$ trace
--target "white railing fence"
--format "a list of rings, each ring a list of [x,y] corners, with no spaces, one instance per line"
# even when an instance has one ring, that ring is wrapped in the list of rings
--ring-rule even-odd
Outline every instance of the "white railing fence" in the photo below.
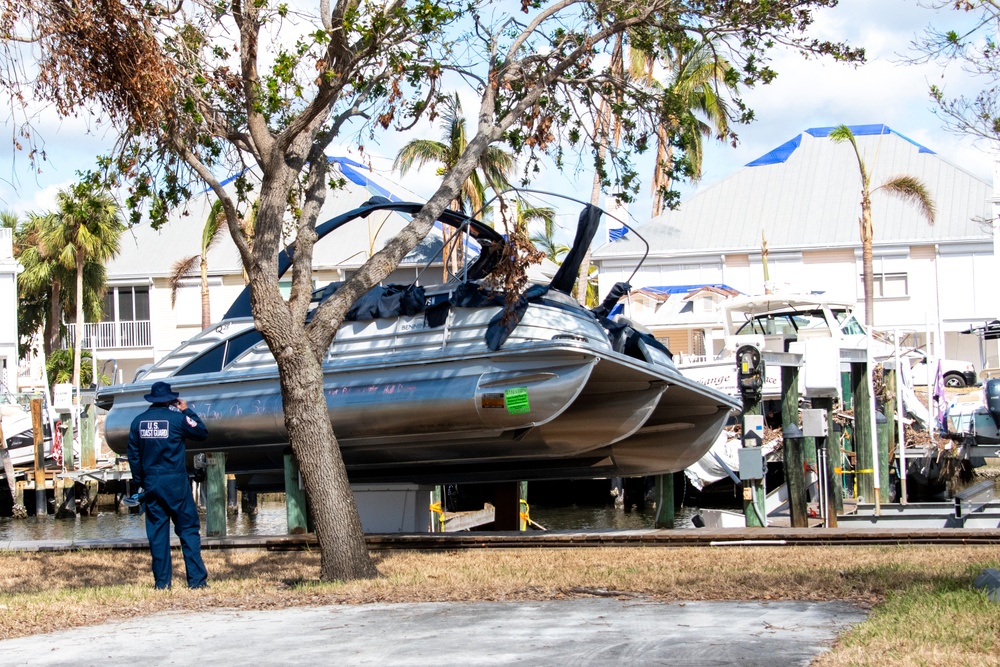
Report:
[[[127,321],[92,323],[85,324],[83,330],[82,348],[87,349],[109,349],[147,347],[151,347],[150,321],[146,320],[139,321]],[[67,324],[67,347],[75,346],[76,336],[76,324]]]

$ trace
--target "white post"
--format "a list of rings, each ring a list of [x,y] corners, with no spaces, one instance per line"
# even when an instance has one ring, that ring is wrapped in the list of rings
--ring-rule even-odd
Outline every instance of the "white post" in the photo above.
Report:
[[[930,437],[931,443],[934,444],[934,425],[936,421],[935,414],[935,405],[933,399],[936,364],[933,363],[934,359],[931,355],[931,334],[929,320],[925,312],[925,341],[927,404],[928,412],[928,430]]]
[[[897,449],[900,459],[901,493],[900,504],[907,505],[907,487],[906,472],[907,468],[904,420],[905,412],[903,404],[902,391],[903,374],[901,372],[901,362],[899,350],[899,330],[895,328],[893,334],[894,344],[894,356],[896,375],[896,380],[895,384],[896,392],[895,400],[897,405],[895,411],[897,422],[898,432],[897,443]]]

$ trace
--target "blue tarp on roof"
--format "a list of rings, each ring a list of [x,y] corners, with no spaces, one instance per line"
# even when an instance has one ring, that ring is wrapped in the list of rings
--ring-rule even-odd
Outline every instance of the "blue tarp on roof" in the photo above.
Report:
[[[351,159],[343,157],[328,157],[329,161],[338,165],[341,172],[347,179],[356,184],[366,188],[369,192],[375,195],[384,197],[393,202],[403,202],[401,198],[382,187],[369,178],[364,172],[370,171],[368,167]]]
[[[769,165],[773,164],[784,163],[799,146],[801,142],[801,133],[789,141],[776,148],[757,159],[747,164],[748,167]]]
[[[802,136],[801,134],[746,165],[747,167],[770,165],[784,163],[800,145]],[[847,126],[855,136],[868,136],[888,134],[894,134],[917,147],[919,153],[935,154],[934,151],[903,135],[884,124],[864,124]],[[817,138],[828,137],[836,126],[810,128],[804,131],[811,136]]]
[[[702,288],[713,288],[741,293],[734,288],[725,284],[718,283],[716,284],[696,284],[668,286],[649,286],[636,289],[638,289],[660,295],[683,294],[692,292]]]

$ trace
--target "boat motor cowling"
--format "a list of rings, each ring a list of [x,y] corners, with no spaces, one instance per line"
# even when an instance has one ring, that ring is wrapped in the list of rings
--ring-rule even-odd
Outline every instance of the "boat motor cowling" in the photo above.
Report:
[[[985,394],[985,401],[987,409],[991,415],[998,429],[1000,429],[1000,378],[994,378],[986,381],[984,390]]]

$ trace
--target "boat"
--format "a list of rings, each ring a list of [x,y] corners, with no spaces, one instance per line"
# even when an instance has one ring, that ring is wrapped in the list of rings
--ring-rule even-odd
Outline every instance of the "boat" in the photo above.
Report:
[[[601,209],[584,210],[573,250],[549,284],[530,284],[512,310],[483,283],[497,267],[506,241],[496,230],[456,212],[444,211],[438,222],[466,231],[478,248],[460,278],[441,285],[393,285],[376,288],[357,302],[338,332],[323,363],[325,392],[330,417],[351,482],[403,482],[434,483],[649,475],[680,471],[704,456],[739,401],[680,374],[666,348],[648,334],[580,306],[569,294],[583,255],[597,229]],[[171,352],[131,383],[99,388],[95,402],[106,410],[105,439],[114,452],[125,453],[130,421],[148,406],[143,399],[154,381],[167,381],[207,423],[209,440],[188,443],[188,453],[225,452],[227,468],[245,488],[265,487],[280,477],[288,446],[276,365],[250,314],[248,287],[234,302],[224,318]],[[376,198],[317,227],[319,238],[374,212],[389,210],[415,216],[423,205]],[[314,291],[315,306],[337,290],[334,283]],[[286,250],[278,261],[282,274],[291,264]]]
[[[679,361],[678,366],[686,376],[733,396],[738,396],[736,361],[737,350],[749,344],[763,352],[805,354],[809,345],[827,344],[827,351],[836,351],[842,364],[866,360],[869,346],[867,331],[853,313],[854,303],[822,294],[804,293],[776,293],[732,298],[722,304],[721,315],[723,334],[723,348],[714,358],[690,355]],[[926,354],[914,349],[900,349],[900,356],[907,361],[902,366],[905,406],[920,423],[927,423],[926,410],[922,410],[912,389],[914,385],[927,384]],[[947,386],[963,386],[976,383],[974,366],[966,362],[939,358]],[[888,336],[874,331],[871,340],[871,357],[877,361],[888,361],[892,366],[895,349]],[[778,369],[768,369],[765,363],[762,393],[763,400],[781,400],[781,375]],[[845,364],[841,370],[850,370]]]
[[[30,400],[33,395],[11,393],[3,389],[0,393],[0,424],[10,460],[14,467],[33,466],[35,459],[33,419],[30,410]],[[44,451],[47,463],[52,461],[50,424],[44,422],[43,431]]]

